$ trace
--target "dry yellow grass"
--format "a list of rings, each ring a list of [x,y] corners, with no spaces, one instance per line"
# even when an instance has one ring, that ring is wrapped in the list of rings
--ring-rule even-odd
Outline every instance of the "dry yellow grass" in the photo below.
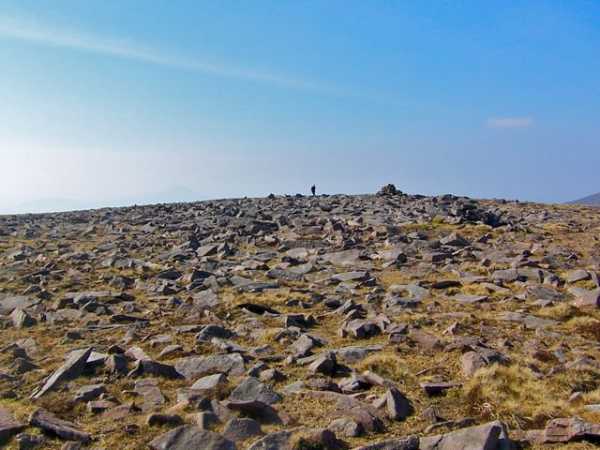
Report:
[[[458,336],[480,336],[482,327],[494,326],[494,333],[487,342],[496,348],[496,340],[510,340],[513,346],[498,347],[512,358],[512,366],[493,366],[482,369],[470,380],[464,380],[460,369],[460,350],[428,353],[407,344],[389,345],[382,351],[349,366],[358,373],[368,370],[394,381],[413,403],[416,414],[404,422],[388,423],[387,434],[348,440],[351,446],[385,438],[423,432],[429,424],[420,415],[427,406],[436,405],[446,419],[460,419],[471,415],[479,422],[495,419],[505,420],[511,427],[529,429],[543,427],[548,418],[578,415],[589,421],[600,422],[600,416],[585,410],[585,404],[600,403],[600,376],[592,370],[558,372],[552,376],[540,377],[527,366],[534,363],[543,374],[559,364],[535,359],[525,352],[524,342],[537,341],[550,352],[557,347],[565,346],[570,359],[578,355],[599,359],[597,344],[600,339],[600,311],[579,311],[566,303],[544,308],[533,307],[529,303],[505,299],[509,294],[491,294],[477,283],[433,293],[418,308],[389,315],[396,322],[404,322],[451,342],[454,336],[441,334],[453,322],[460,322]],[[252,317],[234,307],[246,301],[272,307],[283,313],[309,312],[319,318],[317,326],[309,331],[326,339],[330,348],[354,345],[388,344],[386,335],[363,340],[340,336],[337,331],[343,321],[339,315],[326,315],[329,311],[322,304],[306,310],[285,304],[291,299],[309,300],[309,294],[294,291],[294,287],[307,287],[301,284],[288,283],[280,289],[258,293],[238,293],[226,287],[219,295],[223,304],[212,310],[213,318],[201,318],[195,323],[208,323],[216,317],[227,320],[247,329],[260,322],[256,334],[236,336],[235,342],[244,347],[271,345],[275,354],[289,354],[289,341],[275,342],[274,338],[282,329],[282,318]],[[48,354],[50,359],[43,363],[44,370],[23,376],[24,383],[18,390],[21,401],[0,400],[21,419],[25,419],[36,406],[24,398],[45,375],[62,363],[62,357],[76,345],[94,344],[102,348],[121,338],[124,331],[95,332],[76,344],[64,342],[63,337],[69,326],[52,326],[41,324],[31,329],[3,331],[3,338],[8,342],[29,337],[35,338],[42,354]],[[144,414],[133,415],[121,423],[116,424],[90,414],[80,405],[74,408],[57,393],[53,393],[37,404],[60,413],[62,417],[75,420],[98,439],[95,445],[106,448],[142,449],[150,439],[168,429],[163,427],[147,427]],[[473,241],[486,234],[513,242],[522,240],[524,249],[536,242],[527,232],[509,232],[484,226],[452,226],[435,219],[431,223],[406,226],[403,231],[423,231],[433,240],[455,231]],[[289,427],[301,425],[316,427],[327,426],[332,402],[300,394],[292,394],[279,407],[292,418]],[[144,271],[96,267],[88,272],[84,272],[80,283],[56,280],[52,287],[57,297],[66,291],[87,287],[110,289],[108,282],[113,274],[148,279],[159,270]],[[422,272],[389,268],[384,270],[376,263],[373,272],[383,287],[414,282],[458,278],[456,273],[433,266]],[[583,259],[595,253],[589,235],[565,224],[551,224],[542,226],[550,245],[570,247]],[[498,313],[517,310],[562,322],[553,331],[560,332],[559,337],[537,333],[514,323],[499,322]],[[418,383],[436,378],[464,382],[464,387],[452,389],[444,396],[429,398],[423,392]],[[307,377],[306,368],[273,361],[270,365],[288,375],[288,380],[276,384],[276,389]],[[510,267],[506,260],[487,268],[468,258],[457,270],[486,276],[496,269]],[[460,305],[444,298],[454,293],[488,295],[491,301],[481,305]],[[193,334],[174,335],[175,343],[201,354],[215,351],[209,345],[198,346]],[[122,392],[133,388],[133,380],[125,379],[110,383],[110,393],[123,402],[135,400]],[[176,389],[190,384],[182,381],[160,381],[159,385],[167,400],[166,408],[173,406]],[[180,325],[185,316],[165,315],[164,327],[142,330],[142,334],[160,334],[170,326]],[[0,287],[11,292],[20,292],[28,285],[17,277],[0,282]],[[68,241],[73,250],[92,250],[97,243],[74,237]],[[145,291],[133,291],[140,307],[159,311],[158,305],[150,302]],[[34,242],[11,238],[0,242],[0,251],[22,244],[38,245]],[[574,443],[553,447],[577,450],[597,448],[587,443]],[[155,249],[140,248],[131,252],[132,257],[150,258]],[[137,342],[151,357],[157,357],[161,348],[153,348],[145,341]],[[567,401],[574,389],[584,391],[582,399],[574,404]],[[127,435],[123,428],[124,423],[137,425],[139,430],[135,436]],[[227,387],[216,396],[223,399],[239,379],[231,378]],[[75,387],[92,382],[91,377],[81,377],[71,384]],[[359,289],[352,297],[360,303],[369,289]],[[596,287],[590,280],[575,284],[588,289]],[[523,292],[523,285],[508,286],[513,294]],[[384,391],[376,386],[365,394],[375,396]],[[255,253],[257,249],[251,246],[241,246],[242,252]],[[457,318],[446,314],[465,311],[469,316]],[[54,439],[45,448],[60,448],[60,441]],[[282,429],[273,425],[262,427],[267,432]],[[58,262],[58,269],[67,269],[66,263]],[[165,245],[175,242],[167,235]]]
[[[571,319],[566,322],[564,326],[566,330],[577,333],[594,340],[599,343],[600,339],[600,320],[593,317],[587,316],[579,316]]]
[[[406,361],[403,361],[398,354],[387,352],[379,352],[368,356],[356,365],[356,371],[363,372],[367,370],[394,381],[400,385],[404,386],[408,385],[412,387],[418,383],[412,372],[407,366]]]
[[[548,307],[540,308],[536,313],[537,317],[538,316],[561,321],[569,319],[580,312],[578,309],[567,303],[561,303],[556,305]]]
[[[515,427],[524,427],[528,428],[543,427],[546,421],[551,418],[569,416],[574,412],[567,401],[570,393],[565,389],[549,380],[537,378],[530,369],[521,365],[516,364],[509,367],[494,365],[481,369],[464,385],[464,393],[471,413],[486,419],[496,419],[503,420]]]

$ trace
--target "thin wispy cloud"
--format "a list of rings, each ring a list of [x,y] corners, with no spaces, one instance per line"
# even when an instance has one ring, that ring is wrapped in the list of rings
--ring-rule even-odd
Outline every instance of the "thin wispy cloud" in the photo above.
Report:
[[[68,29],[55,27],[46,24],[18,18],[0,16],[0,37],[30,42],[40,45],[64,48],[80,51],[95,53],[117,58],[176,69],[196,72],[218,77],[238,79],[255,82],[266,83],[292,89],[304,90],[319,93],[340,96],[360,96],[346,90],[323,83],[300,79],[294,77],[240,67],[214,63],[192,56],[172,56],[170,51],[148,48],[128,40],[119,40],[111,38]]]
[[[487,120],[487,126],[491,128],[504,128],[508,129],[521,128],[526,128],[531,127],[534,123],[533,118],[529,117],[499,117],[497,118],[491,118]]]

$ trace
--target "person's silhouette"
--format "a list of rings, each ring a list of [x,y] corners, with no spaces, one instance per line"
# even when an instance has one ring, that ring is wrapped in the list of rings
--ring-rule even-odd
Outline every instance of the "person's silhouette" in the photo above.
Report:
[[[311,187],[311,192],[314,197],[316,194],[316,186],[313,184]]]

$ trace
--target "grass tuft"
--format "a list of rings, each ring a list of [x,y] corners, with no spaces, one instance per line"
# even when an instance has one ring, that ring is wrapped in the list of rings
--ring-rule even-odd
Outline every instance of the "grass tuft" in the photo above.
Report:
[[[567,401],[570,392],[561,390],[557,385],[545,379],[538,379],[529,368],[519,365],[507,366],[493,365],[479,370],[470,381],[466,383],[463,389],[471,413],[486,419],[498,419],[503,420],[515,427],[522,428],[543,427],[548,419],[556,417],[565,417],[570,415],[570,406]]]

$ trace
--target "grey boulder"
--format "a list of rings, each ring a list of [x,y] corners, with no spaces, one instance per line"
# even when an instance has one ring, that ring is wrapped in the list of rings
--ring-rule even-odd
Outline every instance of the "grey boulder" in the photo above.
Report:
[[[193,449],[212,450],[235,450],[236,446],[233,442],[225,438],[219,434],[208,430],[203,430],[196,426],[187,425],[179,427],[159,436],[149,443],[149,447],[153,450],[189,450]]]

